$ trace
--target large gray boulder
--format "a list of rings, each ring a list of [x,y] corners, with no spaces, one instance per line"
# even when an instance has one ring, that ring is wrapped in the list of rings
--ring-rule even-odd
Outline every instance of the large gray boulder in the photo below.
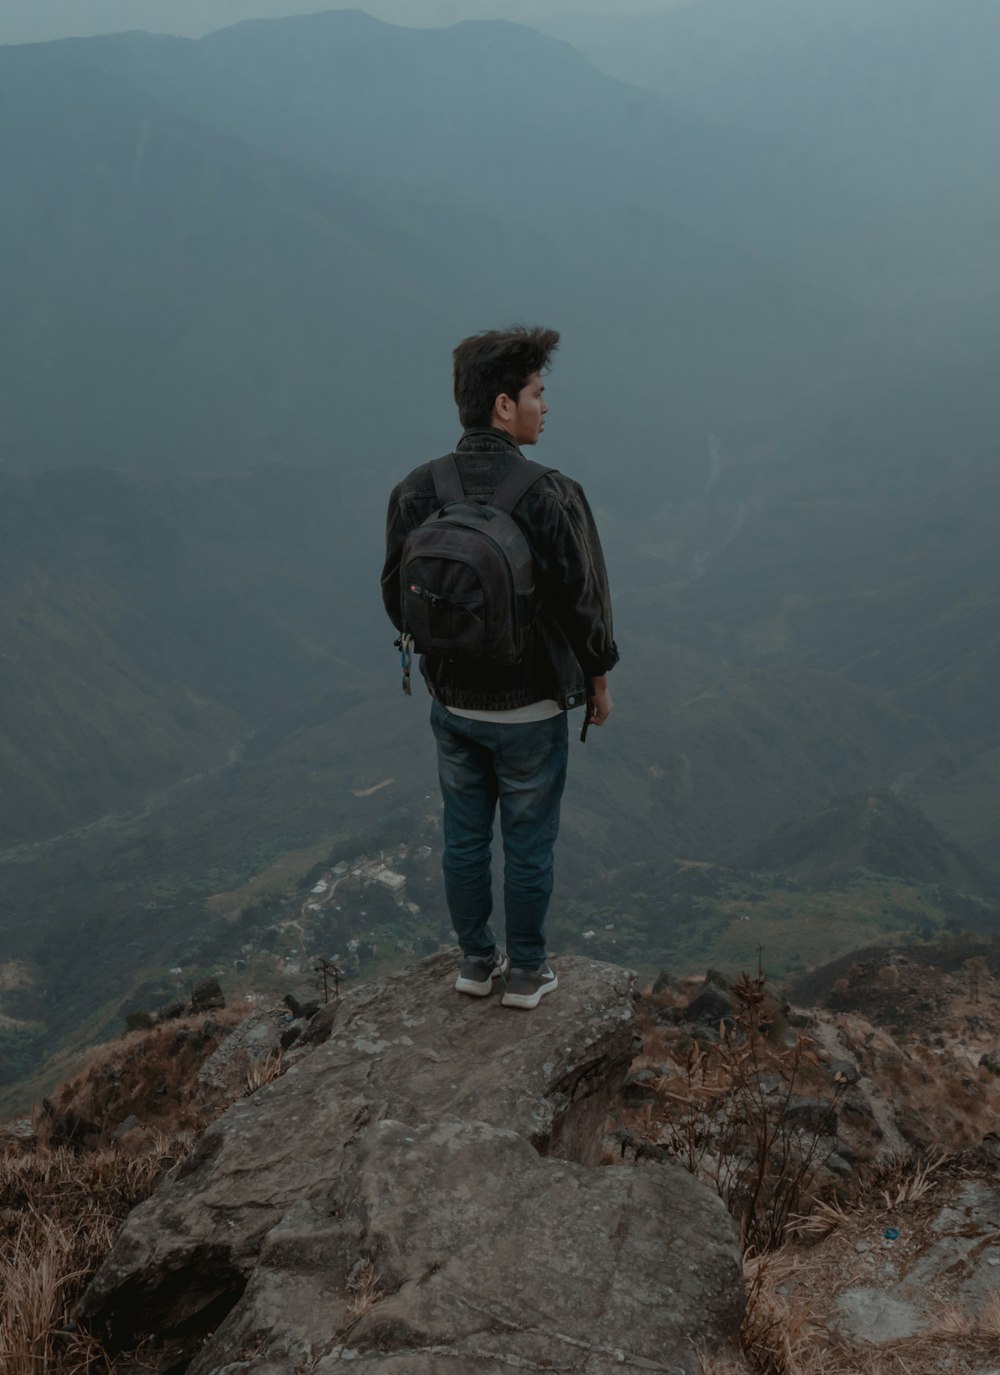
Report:
[[[691,1375],[699,1368],[692,1343],[717,1347],[733,1335],[743,1310],[740,1259],[732,1224],[721,1203],[673,1164],[600,1168],[604,1121],[636,1048],[631,977],[625,970],[577,958],[559,961],[560,989],[529,1013],[503,1009],[497,997],[475,1001],[453,993],[454,959],[435,955],[407,973],[352,991],[339,1006],[331,1037],[271,1084],[237,1103],[206,1131],[192,1155],[132,1217],[83,1299],[82,1316],[117,1349],[129,1348],[150,1333],[183,1343],[193,1375],[272,1375],[328,1371],[344,1362],[393,1375],[540,1370],[580,1372],[657,1371]]]

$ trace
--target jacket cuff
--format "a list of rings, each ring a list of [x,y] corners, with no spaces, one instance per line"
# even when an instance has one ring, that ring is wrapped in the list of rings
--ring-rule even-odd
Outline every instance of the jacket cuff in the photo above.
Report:
[[[616,645],[613,641],[606,655],[600,658],[594,658],[581,662],[581,668],[588,679],[606,674],[618,663],[620,656]]]

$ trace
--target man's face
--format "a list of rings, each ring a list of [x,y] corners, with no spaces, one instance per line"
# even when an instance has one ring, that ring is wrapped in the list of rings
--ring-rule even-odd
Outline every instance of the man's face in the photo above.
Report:
[[[544,418],[548,409],[544,399],[545,386],[540,374],[536,372],[531,374],[515,400],[503,394],[497,398],[495,409],[494,424],[508,432],[519,446],[536,444],[544,428]]]

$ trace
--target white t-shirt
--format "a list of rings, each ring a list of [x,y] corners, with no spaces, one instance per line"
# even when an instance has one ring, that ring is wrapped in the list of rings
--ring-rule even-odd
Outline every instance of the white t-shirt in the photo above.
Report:
[[[462,709],[451,706],[446,707],[447,711],[457,716],[468,719],[503,724],[522,724],[544,721],[562,713],[562,709],[554,699],[543,699],[524,706],[506,710],[484,710]]]

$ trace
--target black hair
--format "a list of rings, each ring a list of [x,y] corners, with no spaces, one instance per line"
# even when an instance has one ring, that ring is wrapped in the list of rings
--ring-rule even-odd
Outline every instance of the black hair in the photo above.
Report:
[[[491,424],[494,404],[498,395],[505,394],[515,401],[533,373],[546,371],[559,342],[559,332],[549,329],[516,325],[504,330],[487,331],[465,338],[454,350],[454,394],[462,428],[485,428]]]

